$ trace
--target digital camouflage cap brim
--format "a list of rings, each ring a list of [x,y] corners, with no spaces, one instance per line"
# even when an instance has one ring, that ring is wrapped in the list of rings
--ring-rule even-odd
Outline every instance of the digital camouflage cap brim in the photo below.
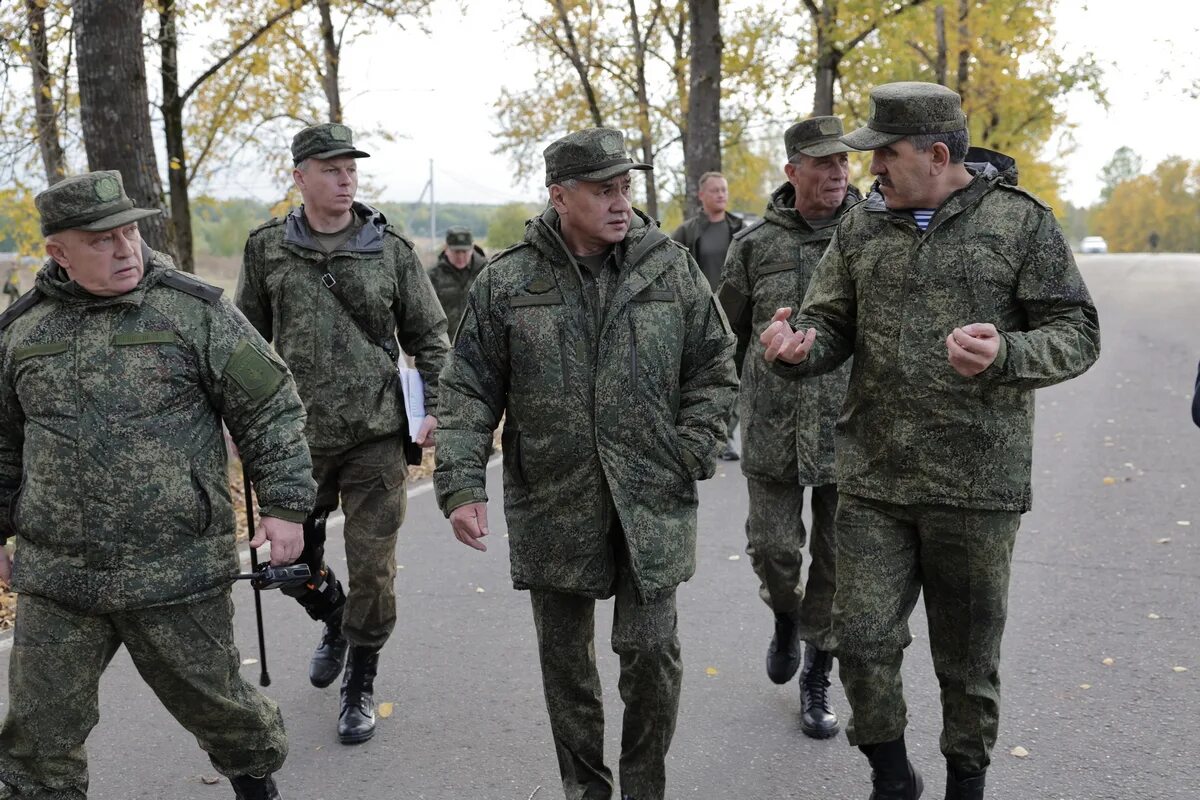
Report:
[[[967,127],[967,120],[961,108],[961,98],[956,92],[938,84],[919,82],[896,82],[875,87],[870,92],[867,124],[841,138],[844,143],[857,150],[871,150],[886,146],[912,135],[934,134],[962,130]]]
[[[607,128],[587,128],[567,135],[549,145],[544,151],[547,186],[569,179],[574,179],[592,182],[601,182],[634,169],[651,170],[651,165],[635,162],[627,155],[623,134],[618,130]]]

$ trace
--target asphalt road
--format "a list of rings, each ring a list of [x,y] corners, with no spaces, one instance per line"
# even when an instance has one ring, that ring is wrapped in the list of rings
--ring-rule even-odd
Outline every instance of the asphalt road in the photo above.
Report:
[[[1080,261],[1102,315],[1103,356],[1087,376],[1038,394],[1034,504],[1019,534],[1003,658],[1004,706],[987,797],[1005,800],[1166,800],[1200,795],[1200,502],[1200,434],[1188,416],[1196,367],[1200,256],[1081,256]],[[315,690],[306,681],[306,661],[320,631],[288,600],[273,592],[265,602],[272,684],[266,691],[281,704],[291,737],[291,755],[279,781],[284,798],[392,798],[436,800],[545,800],[562,797],[542,698],[528,598],[509,586],[498,470],[493,469],[492,547],[482,555],[455,542],[425,486],[415,487],[398,552],[400,621],[381,661],[376,700],[394,704],[371,743],[351,748],[336,743],[337,687]],[[808,741],[799,731],[797,690],[768,683],[762,666],[772,618],[760,601],[744,547],[745,485],[736,465],[725,466],[701,489],[699,572],[678,592],[685,673],[682,708],[669,762],[670,798],[865,798],[869,793],[867,764],[842,736],[827,742]],[[193,741],[159,706],[121,651],[102,683],[102,721],[90,737],[93,799],[170,798],[193,800],[231,797],[229,784],[205,785],[216,774]],[[941,798],[943,763],[938,750],[939,711],[920,605],[905,666],[912,757],[928,778],[927,798]],[[612,604],[600,604],[598,645],[608,713],[610,762],[617,761],[620,710],[615,659],[608,646]],[[257,658],[250,591],[240,586],[237,623],[243,658]],[[249,663],[244,674],[254,682],[260,667]],[[339,536],[333,536],[332,558],[341,559]],[[847,711],[835,681],[835,708]]]

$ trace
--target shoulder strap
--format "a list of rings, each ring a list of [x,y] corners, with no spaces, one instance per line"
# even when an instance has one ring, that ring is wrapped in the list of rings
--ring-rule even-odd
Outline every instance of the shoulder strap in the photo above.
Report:
[[[383,349],[394,364],[399,358],[399,348],[394,338],[389,330],[389,335],[381,339],[376,337],[366,323],[355,311],[346,298],[339,283],[330,268],[329,262],[327,260],[324,265],[325,271],[321,276],[321,282],[341,303],[353,321],[363,332],[367,339]]]
[[[216,303],[222,295],[224,290],[200,280],[191,275],[173,269],[165,271],[159,281],[172,288],[201,299],[209,303]]]
[[[0,332],[24,313],[43,299],[44,295],[35,287],[14,301],[0,316]]]

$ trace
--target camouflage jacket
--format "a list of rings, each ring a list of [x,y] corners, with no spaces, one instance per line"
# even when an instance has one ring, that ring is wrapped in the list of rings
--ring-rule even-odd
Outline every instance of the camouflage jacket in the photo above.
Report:
[[[795,189],[787,182],[772,194],[762,221],[742,229],[734,237],[724,268],[720,299],[739,343],[739,354],[748,351],[751,358],[743,361],[739,398],[742,427],[742,471],[748,478],[813,486],[834,483],[834,427],[842,407],[850,371],[849,363],[821,376],[798,382],[788,381],[772,373],[763,358],[765,348],[758,340],[758,334],[766,328],[778,307],[798,308],[818,262],[832,238],[837,219],[862,197],[852,188],[831,223],[814,229],[795,208]]]
[[[737,382],[731,362],[735,344],[726,321],[695,261],[639,212],[617,254],[620,276],[598,330],[585,304],[580,268],[557,233],[558,215],[551,209],[528,223],[524,242],[496,256],[473,286],[453,356],[444,373],[435,486],[444,513],[471,502],[486,502],[484,470],[494,430],[506,413],[503,435],[504,491],[514,585],[607,597],[616,571],[610,532],[614,507],[628,546],[634,585],[642,598],[676,586],[694,573],[697,499],[695,481],[711,477]]]
[[[293,372],[308,414],[306,435],[313,451],[340,451],[365,442],[403,434],[408,427],[396,379],[396,363],[379,343],[399,343],[413,358],[424,382],[426,413],[437,414],[438,375],[449,352],[445,317],[427,276],[408,241],[395,232],[379,212],[359,202],[352,209],[364,222],[355,235],[329,256],[313,237],[301,206],[283,219],[274,219],[253,231],[247,241],[235,302],[258,331],[274,345]],[[329,270],[359,318],[369,321],[370,339],[339,299],[322,281]]]
[[[487,263],[485,252],[475,245],[470,263],[464,269],[459,269],[450,263],[444,249],[439,255],[437,263],[427,271],[429,278],[446,317],[451,341],[453,340],[466,307],[468,290]]]
[[[302,522],[315,500],[310,457],[303,435],[304,411],[289,372],[239,312],[215,289],[171,269],[168,257],[144,249],[146,272],[136,289],[117,297],[97,297],[84,292],[51,261],[38,273],[36,288],[42,298],[0,331],[0,515],[6,534],[19,536],[12,581],[14,590],[47,597],[77,610],[101,613],[166,604],[197,596],[228,583],[239,570],[222,420],[227,426],[251,475],[264,514]]]
[[[949,197],[938,209],[924,233],[908,213],[889,211],[876,193],[844,215],[808,289],[796,328],[816,327],[817,338],[807,361],[793,368],[776,361],[775,372],[794,378],[824,373],[854,355],[848,394],[835,441],[839,490],[899,504],[943,504],[962,507],[1022,511],[1029,510],[1034,390],[1083,374],[1099,355],[1100,343],[1097,311],[1066,241],[1048,206],[989,171]],[[988,321],[1001,332],[1001,348],[995,363],[977,377],[963,378],[949,365],[945,340],[954,327]]]

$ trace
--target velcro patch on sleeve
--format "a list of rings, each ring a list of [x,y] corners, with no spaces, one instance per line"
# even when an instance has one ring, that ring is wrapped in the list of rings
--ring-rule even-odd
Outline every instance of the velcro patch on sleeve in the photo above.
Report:
[[[242,338],[225,368],[225,375],[244,391],[253,401],[259,402],[273,395],[285,378],[285,372],[264,355],[248,340]]]

